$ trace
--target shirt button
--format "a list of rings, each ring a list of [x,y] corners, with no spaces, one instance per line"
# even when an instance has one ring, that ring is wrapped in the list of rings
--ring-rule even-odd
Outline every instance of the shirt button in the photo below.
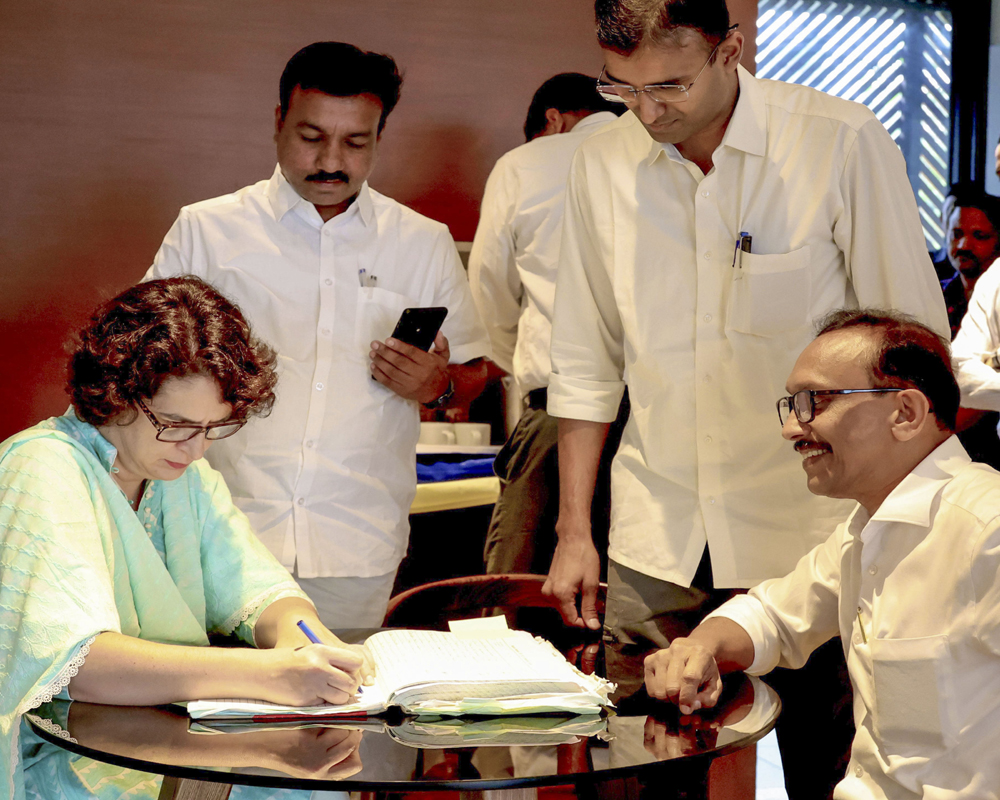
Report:
[[[311,449],[314,445],[314,441],[309,439],[306,443],[306,447]]]
[[[863,773],[863,769],[860,765],[855,767],[854,772],[856,776],[857,777],[862,777]]]
[[[710,383],[711,381],[711,376],[709,375],[704,375],[703,378],[703,382],[706,383]]]
[[[711,251],[706,251],[703,256],[706,260],[711,258]]]
[[[328,278],[323,282],[327,285],[332,285],[333,283],[332,279]]]
[[[877,566],[873,563],[869,568],[868,570],[869,574],[873,576],[877,574],[878,570]]]
[[[711,436],[706,436],[705,438],[705,442],[708,443],[712,443],[713,440]]]
[[[709,504],[710,504],[714,505],[716,502],[715,498],[713,497],[709,497],[708,499],[707,497]]]
[[[321,334],[325,336],[329,336],[331,332],[329,328],[324,328],[322,329],[321,330]]]
[[[708,190],[702,192],[702,196],[707,198],[708,197],[710,196],[710,191],[706,191]]]
[[[703,318],[706,323],[707,323],[711,322],[712,318],[712,314],[705,314]]]
[[[321,382],[317,382],[315,386],[316,390],[321,391],[323,390],[324,386],[325,385]]]
[[[301,498],[301,497],[296,501],[299,506],[304,505],[304,498]]]
[[[860,635],[854,635],[853,640],[853,644],[856,646],[860,646],[862,642]]]

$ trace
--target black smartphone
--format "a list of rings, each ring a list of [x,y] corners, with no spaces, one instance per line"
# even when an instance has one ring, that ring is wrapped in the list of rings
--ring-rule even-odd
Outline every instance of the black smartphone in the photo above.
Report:
[[[391,337],[428,352],[438,332],[446,317],[449,310],[445,307],[418,307],[404,309]]]

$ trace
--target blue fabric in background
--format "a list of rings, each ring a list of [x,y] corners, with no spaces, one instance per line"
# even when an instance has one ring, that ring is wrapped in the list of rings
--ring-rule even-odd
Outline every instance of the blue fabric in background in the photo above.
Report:
[[[457,462],[440,461],[430,464],[423,464],[418,462],[416,466],[418,483],[427,483],[478,477],[490,476],[494,474],[493,470],[494,456],[483,458],[472,458]]]

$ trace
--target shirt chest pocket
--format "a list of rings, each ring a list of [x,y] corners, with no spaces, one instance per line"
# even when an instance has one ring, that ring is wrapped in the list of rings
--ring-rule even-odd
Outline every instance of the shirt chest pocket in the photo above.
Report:
[[[941,635],[904,639],[873,639],[871,645],[874,692],[874,733],[888,752],[902,755],[911,754],[921,749],[949,746],[955,743],[957,735],[952,713],[955,701],[947,636]]]
[[[375,287],[359,287],[357,300],[355,334],[355,346],[358,353],[367,360],[372,341],[385,341],[392,333],[404,308],[419,306],[418,302],[406,295]]]
[[[810,248],[806,246],[785,254],[765,254],[742,253],[737,255],[739,265],[733,272],[726,329],[759,336],[773,336],[789,330],[799,329],[809,324],[810,296],[809,262]]]

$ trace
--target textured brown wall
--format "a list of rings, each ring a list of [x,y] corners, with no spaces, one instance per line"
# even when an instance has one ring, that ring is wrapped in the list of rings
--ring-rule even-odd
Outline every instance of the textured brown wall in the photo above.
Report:
[[[38,0],[0,4],[0,307],[0,438],[66,408],[63,345],[96,304],[140,278],[181,205],[227,192],[270,175],[273,168],[272,111],[284,62],[301,46],[317,39],[337,39],[394,55],[406,72],[402,101],[388,122],[372,186],[449,225],[457,240],[468,240],[474,232],[483,184],[496,157],[522,141],[521,127],[530,96],[543,79],[563,70],[596,74],[602,62],[592,32],[592,3],[585,0],[186,0]],[[756,0],[730,0],[733,16],[752,43],[755,30]],[[744,63],[754,63],[752,45]]]

